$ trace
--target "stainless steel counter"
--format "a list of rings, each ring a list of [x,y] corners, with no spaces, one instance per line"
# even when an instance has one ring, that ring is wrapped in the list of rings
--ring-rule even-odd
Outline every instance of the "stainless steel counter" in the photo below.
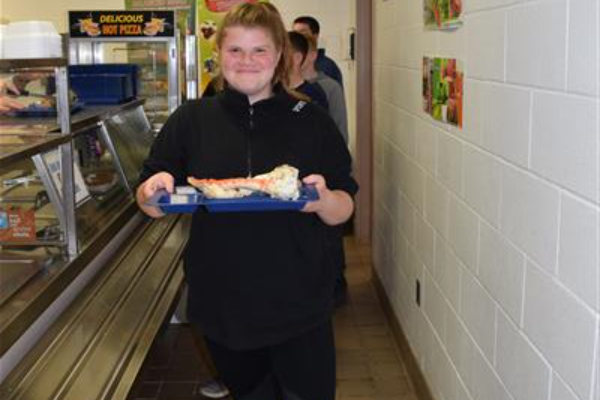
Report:
[[[115,255],[112,260],[84,290],[0,385],[0,398],[8,400],[36,400],[40,399],[67,400],[95,399],[108,400],[125,400],[152,342],[160,327],[170,315],[183,280],[183,273],[180,262],[185,245],[190,222],[188,217],[169,216],[140,227]]]
[[[0,211],[6,212],[14,208],[36,213],[34,237],[22,242],[0,241],[0,357],[69,285],[106,244],[138,211],[130,192],[130,185],[124,178],[118,179],[120,162],[115,161],[121,156],[105,143],[112,139],[106,134],[105,122],[115,120],[129,122],[135,132],[144,130],[144,125],[137,123],[143,112],[140,106],[144,104],[144,100],[136,100],[122,105],[89,107],[73,115],[70,134],[61,134],[56,119],[21,119],[0,117]],[[68,255],[64,246],[63,211],[60,207],[62,193],[54,188],[54,195],[50,189],[60,183],[60,177],[54,177],[46,170],[46,181],[40,171],[41,164],[47,167],[52,163],[50,153],[61,145],[71,143],[74,150],[72,162],[83,178],[78,184],[85,186],[85,196],[77,201],[75,213],[76,238],[80,251],[75,255]],[[92,183],[91,179],[103,173],[113,177],[114,181],[102,184]],[[135,175],[141,166],[139,157],[134,160],[126,160]],[[114,136],[128,134],[115,128]],[[149,143],[135,142],[138,147],[145,148]]]
[[[111,215],[98,222],[95,233],[77,257],[71,259],[63,253],[54,251],[44,247],[36,247],[27,252],[20,248],[12,250],[4,247],[0,253],[0,260],[2,260],[2,270],[11,271],[12,282],[6,282],[6,276],[2,275],[2,286],[12,291],[12,295],[5,296],[0,306],[0,356],[4,354],[8,349],[42,313],[65,289],[116,234],[126,222],[130,220],[135,213],[139,212],[137,205],[130,200],[127,205],[119,209]]]

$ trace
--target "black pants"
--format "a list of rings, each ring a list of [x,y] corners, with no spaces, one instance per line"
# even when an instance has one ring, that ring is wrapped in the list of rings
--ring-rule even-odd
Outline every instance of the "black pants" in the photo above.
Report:
[[[335,400],[335,353],[332,324],[329,322],[277,345],[253,350],[232,350],[206,338],[206,342],[221,378],[232,394],[235,400]]]

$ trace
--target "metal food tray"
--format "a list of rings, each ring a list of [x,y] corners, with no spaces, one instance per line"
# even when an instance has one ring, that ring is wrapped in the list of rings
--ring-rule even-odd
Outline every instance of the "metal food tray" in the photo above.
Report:
[[[256,193],[246,197],[241,198],[223,199],[213,199],[207,198],[201,193],[190,187],[181,188],[176,188],[176,194],[170,194],[165,191],[161,191],[155,194],[146,204],[160,208],[162,212],[166,214],[193,213],[201,206],[205,208],[208,212],[245,212],[268,211],[300,210],[305,206],[307,202],[315,201],[319,199],[318,193],[314,185],[303,185],[300,190],[300,197],[296,200],[283,200],[272,198],[265,194]]]

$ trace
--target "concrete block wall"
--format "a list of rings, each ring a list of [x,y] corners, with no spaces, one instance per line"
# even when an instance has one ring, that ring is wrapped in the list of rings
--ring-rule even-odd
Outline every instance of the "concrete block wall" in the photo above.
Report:
[[[374,0],[375,140],[374,264],[436,400],[600,400],[600,93],[600,0],[464,0],[464,27],[452,33],[425,31],[422,20],[422,0]],[[421,110],[421,64],[423,55],[462,59],[466,78],[464,92],[464,126],[461,130],[434,121]],[[416,304],[415,289],[417,279],[422,289],[420,306]]]

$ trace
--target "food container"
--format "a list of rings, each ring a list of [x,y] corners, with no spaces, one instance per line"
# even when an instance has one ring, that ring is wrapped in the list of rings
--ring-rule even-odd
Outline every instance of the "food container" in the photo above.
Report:
[[[52,23],[45,21],[23,21],[8,24],[3,35],[3,58],[8,59],[56,58],[62,57],[62,41],[61,37],[57,32]]]
[[[71,77],[79,75],[107,75],[111,74],[122,75],[126,75],[127,79],[131,81],[132,93],[128,95],[135,98],[139,96],[139,69],[137,64],[113,63],[111,64],[96,64],[74,65],[69,66],[69,76]]]
[[[85,104],[120,104],[133,98],[133,87],[131,82],[125,74],[93,74],[91,75],[77,75],[71,76],[70,81],[72,89],[76,92],[79,99]]]
[[[93,194],[103,194],[107,192],[115,186],[118,182],[118,178],[116,174],[112,171],[96,171],[86,176],[85,176],[84,180],[89,191]]]

